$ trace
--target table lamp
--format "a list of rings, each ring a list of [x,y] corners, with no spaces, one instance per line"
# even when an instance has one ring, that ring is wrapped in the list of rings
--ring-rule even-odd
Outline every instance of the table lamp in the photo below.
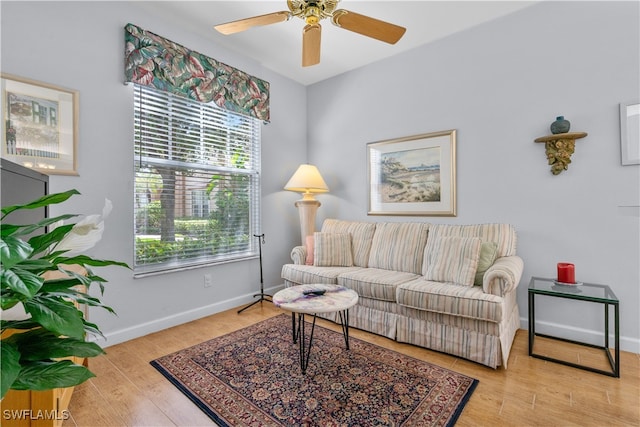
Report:
[[[304,196],[301,200],[296,201],[295,205],[298,209],[300,218],[302,245],[305,245],[306,236],[313,235],[315,228],[315,219],[317,210],[321,203],[313,197],[315,193],[324,193],[330,190],[320,174],[316,166],[308,164],[301,164],[284,187],[285,190],[299,192]]]

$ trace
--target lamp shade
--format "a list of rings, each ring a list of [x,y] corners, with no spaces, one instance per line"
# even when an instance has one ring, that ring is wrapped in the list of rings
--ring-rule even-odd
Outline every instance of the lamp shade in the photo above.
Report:
[[[284,187],[285,190],[303,193],[303,197],[311,199],[313,198],[312,193],[321,193],[328,192],[329,188],[320,174],[316,166],[308,164],[301,164],[299,167]]]

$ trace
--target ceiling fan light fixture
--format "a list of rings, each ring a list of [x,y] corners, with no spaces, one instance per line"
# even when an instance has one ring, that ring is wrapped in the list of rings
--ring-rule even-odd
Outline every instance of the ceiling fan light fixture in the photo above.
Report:
[[[394,44],[404,35],[406,28],[343,9],[335,10],[341,0],[287,0],[288,11],[281,11],[225,23],[213,27],[222,34],[231,34],[246,30],[253,27],[268,25],[288,20],[293,16],[303,19],[307,23],[302,32],[303,38],[302,66],[306,67],[320,63],[321,27],[319,23],[322,19],[331,18],[332,23],[338,27],[350,31],[388,43]]]
[[[317,24],[320,20],[321,19],[320,15],[320,11],[318,7],[316,6],[309,6],[305,11],[305,20],[306,24],[311,25]]]

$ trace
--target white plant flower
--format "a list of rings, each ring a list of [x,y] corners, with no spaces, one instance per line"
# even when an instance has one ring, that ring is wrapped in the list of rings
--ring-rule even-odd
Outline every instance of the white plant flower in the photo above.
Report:
[[[113,208],[112,203],[109,199],[105,199],[105,204],[101,215],[97,214],[87,216],[83,219],[74,225],[67,235],[55,246],[54,251],[66,251],[64,256],[74,256],[80,254],[88,249],[92,248],[97,242],[101,240],[104,229],[104,221],[108,216]],[[53,228],[62,224],[56,223]]]

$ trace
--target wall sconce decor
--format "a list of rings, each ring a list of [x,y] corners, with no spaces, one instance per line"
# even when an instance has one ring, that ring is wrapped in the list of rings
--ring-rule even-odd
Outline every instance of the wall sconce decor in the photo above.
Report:
[[[545,143],[546,156],[553,175],[558,175],[563,171],[568,169],[568,166],[571,162],[571,156],[575,150],[575,140],[586,137],[588,133],[582,132],[568,132],[569,128],[569,122],[562,116],[558,116],[556,121],[551,124],[551,129],[552,135],[537,138],[533,141],[537,143]]]

